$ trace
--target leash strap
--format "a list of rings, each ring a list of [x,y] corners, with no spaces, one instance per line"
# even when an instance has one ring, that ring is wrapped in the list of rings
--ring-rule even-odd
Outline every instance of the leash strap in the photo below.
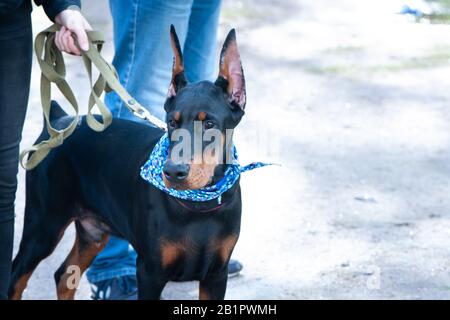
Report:
[[[49,138],[22,151],[20,155],[20,163],[24,169],[30,170],[36,167],[49,153],[53,149],[61,145],[75,130],[79,120],[79,109],[77,100],[65,77],[66,73],[64,59],[61,51],[55,45],[55,34],[60,29],[59,25],[55,24],[36,35],[35,43],[35,51],[41,71],[41,83],[40,90],[42,106]],[[114,90],[124,103],[135,116],[148,121],[156,127],[166,130],[166,123],[152,115],[130,95],[120,83],[117,73],[114,67],[103,59],[100,53],[105,40],[101,32],[95,31],[87,32],[89,43],[89,51],[82,51],[82,58],[90,83],[91,91],[88,102],[88,109],[86,120],[89,127],[98,132],[105,130],[112,123],[112,113],[100,98],[103,92]],[[51,94],[51,84],[53,82],[69,103],[75,114],[73,119],[68,126],[62,129],[56,129],[50,124]],[[93,83],[92,74],[92,63],[98,69],[99,73],[97,80]],[[101,121],[96,120],[92,111],[96,104],[100,112]]]

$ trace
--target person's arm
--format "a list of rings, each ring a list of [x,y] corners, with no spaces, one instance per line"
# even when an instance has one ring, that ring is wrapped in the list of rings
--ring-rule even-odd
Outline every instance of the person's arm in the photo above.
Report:
[[[44,9],[45,12],[49,18],[51,20],[55,22],[55,17],[61,12],[66,9],[71,8],[78,10],[80,10],[81,6],[80,0],[34,0],[34,2],[38,5],[42,5]]]
[[[48,17],[53,21],[61,25],[61,30],[56,34],[55,41],[56,46],[62,51],[73,54],[80,55],[81,53],[77,46],[75,45],[74,34],[80,47],[80,48],[85,51],[89,49],[88,39],[87,37],[86,30],[92,30],[90,25],[82,15],[80,11],[81,5],[79,0],[35,0],[36,5],[42,5]]]

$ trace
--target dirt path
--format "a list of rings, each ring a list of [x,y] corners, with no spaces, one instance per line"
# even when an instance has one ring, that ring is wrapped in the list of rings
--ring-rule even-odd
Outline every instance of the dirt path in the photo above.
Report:
[[[390,0],[371,1],[335,0],[332,8],[326,0],[298,1],[279,6],[270,1],[225,1],[221,38],[231,24],[236,27],[248,84],[247,114],[237,133],[237,143],[242,162],[268,160],[280,163],[280,167],[265,168],[244,175],[242,179],[244,202],[242,233],[234,255],[246,264],[242,276],[229,281],[228,299],[369,298],[429,298],[450,299],[450,271],[448,241],[450,234],[450,130],[450,113],[447,106],[450,99],[450,54],[449,25],[414,24],[395,14],[403,2]],[[71,246],[73,233],[69,230],[53,256],[41,264],[31,281],[25,299],[54,299],[53,273]],[[23,147],[30,145],[41,127],[38,91],[38,74],[36,68],[33,77],[34,83],[24,137]],[[169,285],[164,294],[165,298],[195,298],[197,293],[195,283]],[[98,16],[97,12],[105,12],[106,0],[98,3],[89,18],[99,29],[111,30],[107,15]],[[72,59],[68,72],[75,85],[80,87],[80,97],[86,101],[87,87],[80,82],[80,64]],[[24,199],[23,170],[17,203],[18,210],[16,248],[20,237]],[[84,278],[77,298],[89,299],[89,289]],[[38,30],[47,25],[40,11],[33,14]],[[113,48],[107,47],[104,55],[111,57]]]

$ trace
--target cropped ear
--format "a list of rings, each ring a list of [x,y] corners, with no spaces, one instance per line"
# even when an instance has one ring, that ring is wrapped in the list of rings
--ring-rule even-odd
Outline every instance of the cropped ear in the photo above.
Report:
[[[184,72],[183,58],[181,48],[177,34],[173,25],[171,25],[170,29],[171,45],[174,55],[171,83],[170,84],[167,96],[168,98],[176,96],[179,90],[184,87],[187,83]]]
[[[229,33],[225,41],[221,52],[219,70],[219,75],[215,85],[222,87],[228,96],[228,100],[233,107],[238,106],[241,110],[245,110],[246,100],[245,78],[237,45],[235,29],[232,29]]]

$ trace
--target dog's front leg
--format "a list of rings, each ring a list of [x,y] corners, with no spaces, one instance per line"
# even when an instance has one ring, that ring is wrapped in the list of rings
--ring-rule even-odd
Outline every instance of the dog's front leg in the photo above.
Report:
[[[138,300],[159,300],[162,292],[167,282],[167,280],[162,275],[161,270],[154,270],[155,268],[149,266],[153,266],[156,264],[147,263],[138,257],[137,262],[137,270],[138,292]]]
[[[226,269],[225,271],[218,273],[208,275],[205,279],[200,281],[199,292],[199,300],[224,300],[227,285],[228,273]]]

